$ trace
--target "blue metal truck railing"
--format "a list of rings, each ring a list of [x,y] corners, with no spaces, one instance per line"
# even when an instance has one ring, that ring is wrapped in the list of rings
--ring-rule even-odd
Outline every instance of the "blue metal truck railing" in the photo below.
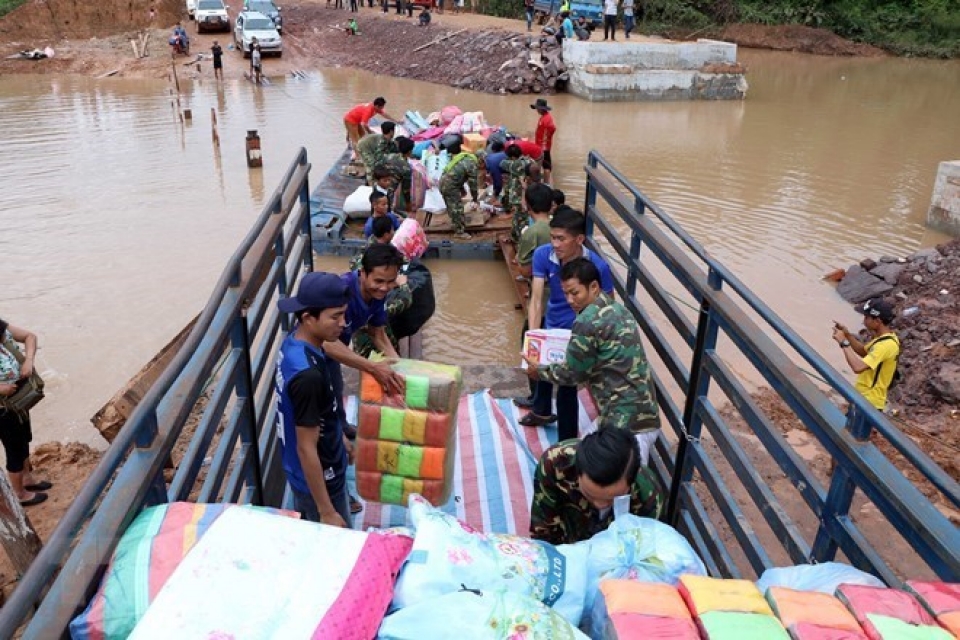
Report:
[[[87,603],[124,529],[144,507],[179,500],[237,502],[279,506],[284,498],[285,483],[273,428],[272,370],[276,343],[288,320],[276,310],[275,299],[290,292],[303,270],[312,270],[309,215],[308,160],[302,148],[254,225],[230,260],[185,344],[130,417],[16,589],[0,611],[0,638],[9,638],[28,620],[23,639],[66,637],[69,622]],[[171,483],[164,482],[164,468],[178,440],[188,442]],[[201,406],[201,415],[190,434],[190,415]]]
[[[661,435],[652,464],[670,490],[669,518],[690,539],[714,576],[754,575],[777,562],[825,561],[839,553],[894,585],[900,582],[887,550],[877,551],[850,513],[856,489],[866,495],[924,563],[946,580],[960,579],[960,534],[867,438],[872,430],[884,437],[954,506],[960,499],[958,484],[928,459],[752,293],[596,152],[588,156],[586,204],[591,244],[624,262],[625,273],[616,275],[616,290],[636,317],[661,365],[653,368],[669,439]],[[87,604],[123,531],[144,507],[175,500],[216,501],[282,505],[286,485],[272,428],[275,409],[271,372],[278,340],[289,326],[273,302],[293,289],[301,272],[312,269],[307,156],[301,150],[249,233],[231,259],[187,341],[129,419],[10,598],[0,610],[0,638],[10,638],[22,626],[24,639],[64,637],[70,620]],[[721,355],[720,337],[749,361],[837,462],[826,487],[787,442]],[[725,415],[711,400],[711,394],[726,396],[749,431],[774,460],[776,472],[789,480],[808,516],[805,521],[768,482]],[[799,357],[853,406],[847,418],[796,364]],[[662,269],[696,306],[694,317],[684,310],[666,277],[655,277],[652,269]],[[164,468],[178,442],[184,449],[173,478],[165,482]],[[772,340],[775,335],[796,352],[789,355]],[[723,532],[733,537],[735,545],[724,542]]]
[[[960,532],[869,439],[872,432],[885,439],[951,504],[960,505],[960,486],[854,389],[854,388],[744,285],[597,152],[588,155],[585,205],[590,233],[589,246],[616,255],[627,271],[615,278],[617,292],[636,317],[664,367],[653,371],[664,417],[677,439],[676,453],[663,435],[658,443],[655,467],[670,490],[667,515],[691,540],[715,575],[743,576],[748,568],[756,574],[773,565],[773,551],[795,563],[831,561],[840,551],[849,561],[895,585],[901,583],[888,547],[881,551],[866,535],[850,512],[856,490],[865,495],[926,565],[942,579],[960,580]],[[836,462],[826,489],[766,415],[718,351],[718,338],[731,341],[734,352],[748,361]],[[803,526],[773,490],[711,397],[721,393],[796,490],[815,526]],[[802,360],[851,406],[846,415],[808,377],[799,365]],[[652,265],[672,276],[676,287],[696,308],[695,318],[689,318],[663,278],[653,276]],[[716,525],[726,527],[740,547],[728,549]],[[669,392],[669,385],[680,389],[684,406],[677,406]],[[689,348],[688,363],[677,353],[676,342]],[[708,502],[722,515],[720,524],[708,515]],[[665,326],[651,317],[654,308],[666,318]],[[788,354],[772,338],[777,335],[792,351]],[[757,526],[764,523],[772,535],[763,536]],[[641,303],[639,283],[650,304]]]

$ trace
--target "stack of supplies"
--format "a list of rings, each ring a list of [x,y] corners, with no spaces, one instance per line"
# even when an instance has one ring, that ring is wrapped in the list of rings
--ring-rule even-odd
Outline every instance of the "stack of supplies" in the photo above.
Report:
[[[699,633],[687,607],[675,587],[667,584],[639,582],[621,579],[608,579],[600,583],[600,596],[596,599],[592,617],[592,637],[607,640],[622,640],[634,638],[673,638],[679,640],[699,640]]]
[[[954,583],[914,581],[908,581],[906,584],[909,591],[916,595],[925,608],[934,616],[939,624],[960,639],[960,584]]]
[[[401,359],[390,366],[405,379],[405,392],[403,396],[388,395],[371,375],[364,373],[361,377],[356,463],[357,489],[364,499],[382,503],[406,505],[410,495],[418,493],[434,504],[445,504],[449,498],[452,487],[455,457],[457,408],[462,387],[460,367],[420,361]]]
[[[695,616],[703,637],[712,640],[788,640],[789,636],[754,583],[746,580],[720,579],[698,576],[685,575],[680,578],[679,590],[691,613]]]
[[[766,593],[766,598],[777,616],[794,640],[867,640],[856,619],[838,599],[830,595],[816,592],[802,591],[780,587],[771,587]]]
[[[854,615],[870,640],[950,640],[952,636],[937,625],[936,621],[913,596],[906,592],[893,589],[845,584],[837,588],[837,595]]]

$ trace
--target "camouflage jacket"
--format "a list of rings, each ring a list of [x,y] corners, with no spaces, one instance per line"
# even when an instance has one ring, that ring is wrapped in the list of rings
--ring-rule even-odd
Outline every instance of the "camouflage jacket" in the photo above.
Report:
[[[362,138],[357,144],[357,151],[361,159],[371,172],[384,157],[388,154],[397,152],[397,148],[392,139],[387,139],[381,134],[370,134]],[[367,177],[372,179],[372,175]]]
[[[478,196],[478,168],[476,158],[473,154],[465,152],[454,157],[443,171],[439,185],[440,191],[457,192],[466,184],[474,196]]]
[[[597,300],[579,313],[572,328],[564,363],[538,367],[539,379],[563,386],[587,385],[598,406],[600,426],[622,428],[638,433],[659,428],[659,416],[655,390],[636,321],[626,308],[602,292]]]
[[[601,517],[600,511],[590,504],[579,490],[579,474],[575,465],[575,455],[580,441],[573,439],[558,443],[544,452],[536,468],[534,479],[534,493],[531,507],[530,534],[532,538],[556,544],[569,544],[588,539],[609,526],[614,516],[612,507]],[[649,467],[641,467],[631,487],[630,512],[641,517],[659,518],[663,505],[663,491]]]
[[[377,162],[374,168],[381,167],[385,167],[390,173],[393,178],[398,184],[405,205],[409,204],[411,197],[411,183],[412,169],[408,161],[400,153],[394,152],[387,152]]]

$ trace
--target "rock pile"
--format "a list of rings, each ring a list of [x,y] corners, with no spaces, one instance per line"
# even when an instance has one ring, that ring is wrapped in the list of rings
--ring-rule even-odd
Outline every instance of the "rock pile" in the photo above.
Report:
[[[948,415],[960,405],[960,239],[945,244],[919,251],[906,258],[881,257],[877,262],[866,260],[850,268],[838,287],[838,292],[849,301],[859,303],[876,295],[895,299],[898,315],[892,326],[901,340],[902,350],[898,365],[903,375],[903,381],[891,391],[891,398],[895,403],[910,409],[911,414]],[[947,422],[960,424],[960,420],[947,418],[940,430],[954,428]]]

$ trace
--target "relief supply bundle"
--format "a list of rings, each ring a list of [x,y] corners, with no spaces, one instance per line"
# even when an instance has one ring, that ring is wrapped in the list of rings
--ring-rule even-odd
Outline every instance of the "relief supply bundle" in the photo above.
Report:
[[[391,364],[391,368],[405,379],[405,393],[401,396],[387,394],[375,379],[365,372],[361,375],[356,462],[357,487],[361,497],[369,501],[406,506],[410,494],[420,494],[434,504],[446,504],[452,489],[455,458],[457,409],[462,388],[462,379],[459,367],[421,361],[402,359]]]

